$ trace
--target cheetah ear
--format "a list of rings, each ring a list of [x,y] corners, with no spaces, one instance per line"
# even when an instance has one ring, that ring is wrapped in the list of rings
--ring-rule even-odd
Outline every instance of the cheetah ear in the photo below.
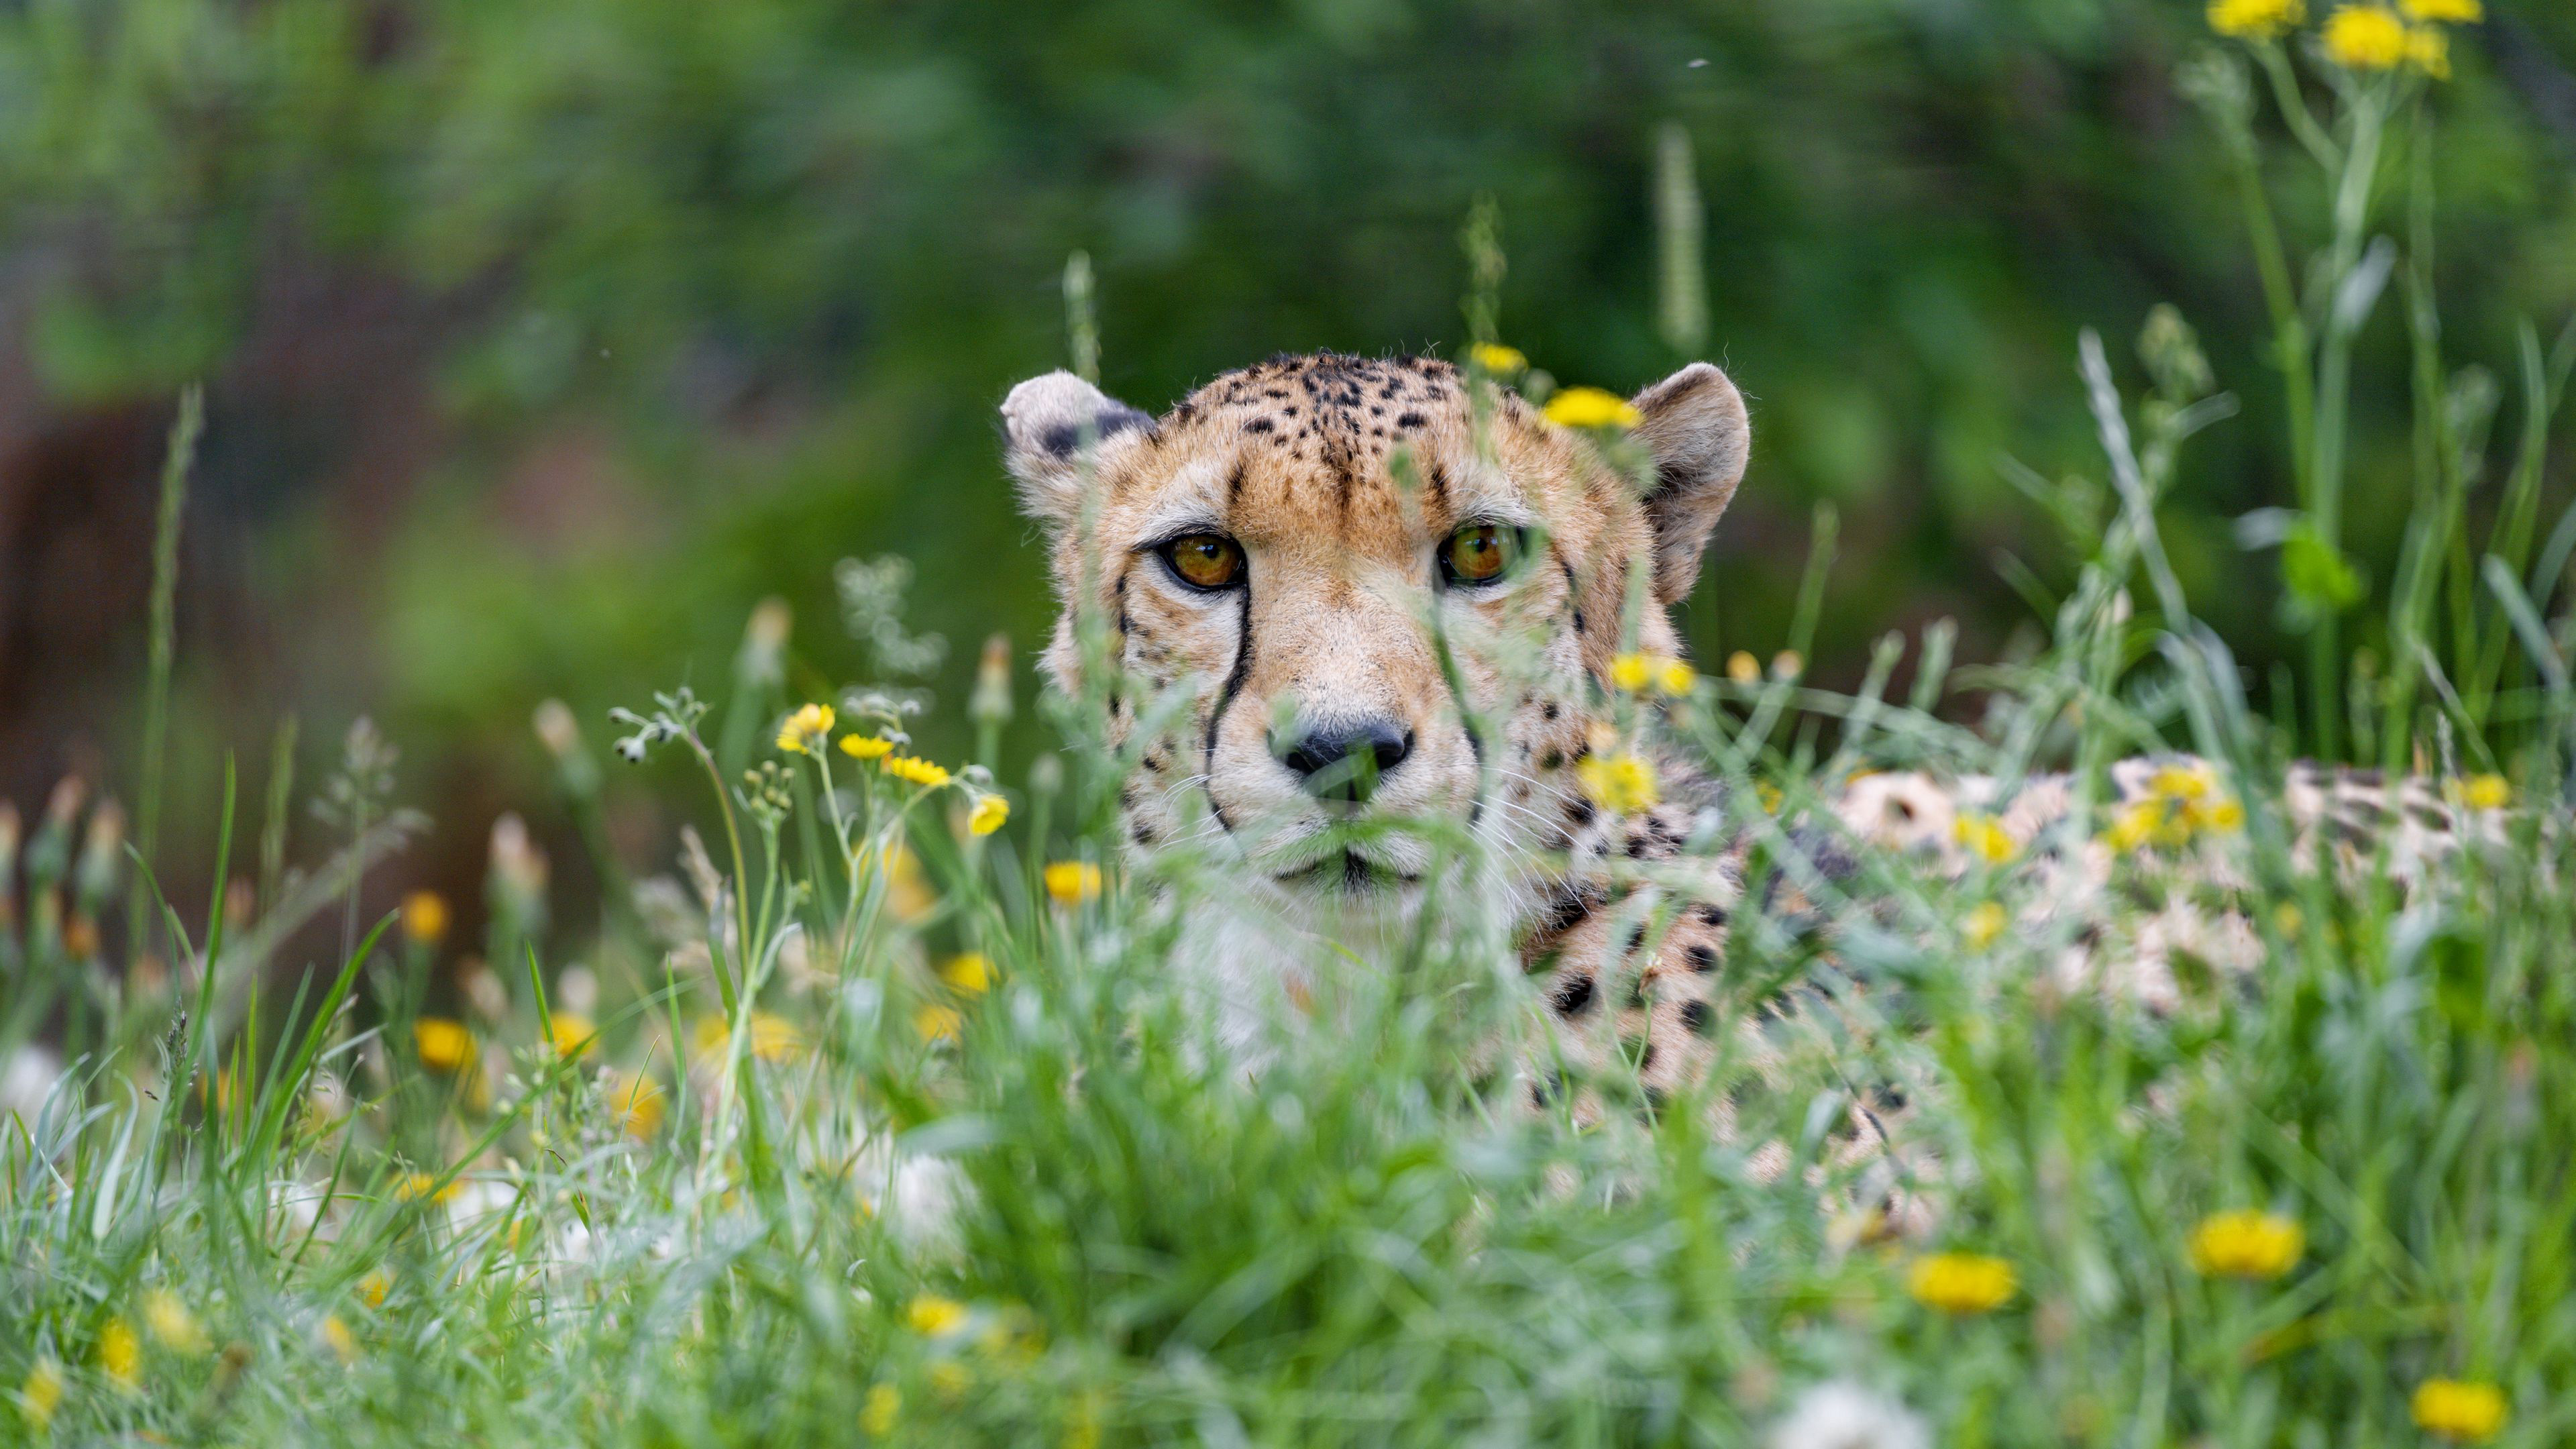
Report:
[[[1091,466],[1094,470],[1153,431],[1155,422],[1145,413],[1112,399],[1087,381],[1061,369],[1017,384],[1001,405],[1008,468],[1019,483],[1023,509],[1033,517],[1056,526],[1069,523],[1079,512],[1086,440],[1092,444]]]
[[[1654,536],[1654,593],[1667,608],[1687,597],[1694,587],[1705,544],[1743,477],[1749,455],[1750,431],[1747,410],[1736,388],[1719,368],[1698,361],[1640,393],[1631,401],[1642,417],[1633,434],[1648,445],[1656,462],[1656,482],[1643,501]]]

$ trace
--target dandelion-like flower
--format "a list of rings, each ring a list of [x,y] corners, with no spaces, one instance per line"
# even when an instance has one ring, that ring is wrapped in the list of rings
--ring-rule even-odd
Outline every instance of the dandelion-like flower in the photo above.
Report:
[[[629,1137],[639,1140],[651,1139],[659,1130],[665,1115],[665,1097],[657,1081],[648,1074],[620,1072],[612,1075],[608,1083],[607,1100],[610,1113]]]
[[[2391,70],[2408,58],[2410,41],[2406,25],[2392,12],[2373,4],[2351,4],[2338,9],[2328,20],[2322,32],[2322,43],[2328,58],[2349,71]]]
[[[968,996],[980,995],[989,990],[994,973],[990,959],[981,952],[968,952],[953,958],[940,968],[940,978],[952,989]]]
[[[873,1436],[881,1438],[891,1433],[897,1421],[901,1405],[901,1394],[893,1385],[881,1383],[871,1387],[866,1397],[860,1416],[862,1430]]]
[[[51,1358],[39,1358],[32,1366],[20,1390],[21,1412],[29,1426],[40,1433],[48,1427],[64,1394],[64,1376],[60,1365]]]
[[[2195,1270],[2204,1276],[2228,1276],[2252,1279],[2278,1278],[2295,1267],[2305,1248],[2304,1232],[2298,1222],[2286,1216],[2252,1210],[2238,1210],[2212,1214],[2196,1227],[2189,1242],[2189,1256]]]
[[[2004,906],[1996,902],[1986,901],[1971,910],[1963,921],[1961,933],[1964,943],[1973,951],[1983,951],[1998,940],[2010,922]]]
[[[1930,1255],[1917,1260],[1908,1273],[1908,1293],[1920,1303],[1949,1314],[1966,1316],[1990,1312],[2009,1300],[2017,1288],[2017,1277],[2011,1265],[1999,1257],[1953,1252]]]
[[[1655,683],[1658,690],[1667,696],[1680,697],[1688,695],[1695,688],[1698,676],[1695,669],[1687,663],[1677,659],[1665,659],[1657,671]]]
[[[1007,821],[1009,813],[1009,802],[999,794],[979,794],[968,815],[968,828],[971,835],[977,837],[989,836],[999,830]]]
[[[380,1267],[371,1270],[360,1279],[357,1286],[360,1298],[371,1308],[380,1308],[388,1297],[392,1283],[391,1273]]]
[[[1925,1423],[1899,1403],[1853,1383],[1838,1381],[1812,1386],[1801,1394],[1788,1416],[1778,1423],[1767,1438],[1768,1449],[1929,1449],[1930,1437]]]
[[[1498,343],[1480,343],[1471,348],[1470,355],[1475,365],[1487,373],[1502,377],[1514,376],[1526,370],[1528,363],[1526,356],[1518,349]]]
[[[2511,802],[2512,794],[2510,783],[2500,774],[2484,773],[2471,776],[2460,782],[2456,791],[2459,802],[2472,811],[2489,811],[2505,809]]]
[[[950,771],[933,762],[915,757],[902,755],[889,755],[880,762],[880,768],[887,774],[901,780],[928,788],[937,788],[949,784],[952,778]]]
[[[913,1023],[917,1035],[925,1042],[954,1041],[958,1039],[963,1023],[962,1014],[952,1007],[934,1004],[921,1007],[914,1016]]]
[[[1630,651],[1616,656],[1611,663],[1609,674],[1613,687],[1625,693],[1642,694],[1652,691],[1673,697],[1686,696],[1696,684],[1697,675],[1690,665],[1672,656]]]
[[[1072,906],[1098,896],[1102,888],[1102,875],[1097,865],[1079,861],[1060,861],[1048,864],[1043,871],[1043,883],[1049,897],[1059,905]]]
[[[442,1187],[430,1173],[415,1171],[406,1174],[396,1187],[397,1201],[410,1202],[428,1199],[442,1204],[455,1200],[465,1190],[462,1180],[450,1180]]]
[[[906,1321],[913,1331],[927,1337],[945,1336],[962,1326],[969,1316],[968,1309],[959,1301],[935,1294],[923,1294],[915,1297],[906,1309]]]
[[[2437,81],[2450,79],[2452,74],[2448,33],[2438,27],[2426,25],[2412,28],[2408,35],[2407,61],[2411,66]]]
[[[2001,865],[2010,862],[2018,853],[2018,847],[2011,835],[1995,817],[1973,812],[1962,812],[1955,819],[1953,829],[1954,840],[1977,859],[1989,865]]]
[[[97,1346],[98,1361],[101,1369],[119,1388],[131,1392],[139,1387],[141,1360],[141,1341],[134,1328],[123,1317],[111,1317],[101,1330]]]
[[[2497,1385],[2481,1381],[2434,1379],[2420,1384],[2412,1397],[2410,1409],[2413,1422],[2427,1431],[2459,1443],[2477,1444],[2489,1441],[2499,1433],[2509,1417],[2508,1404]]]
[[[801,1034],[793,1022],[774,1012],[754,1009],[750,1014],[748,1047],[750,1054],[758,1060],[775,1064],[793,1061],[802,1055],[805,1046]],[[729,1051],[731,1044],[730,1022],[719,1014],[700,1019],[693,1033],[693,1044],[701,1055],[715,1055]]]
[[[475,1044],[470,1031],[458,1020],[440,1017],[422,1017],[413,1023],[416,1049],[423,1064],[433,1070],[448,1073],[458,1072],[475,1059]]]
[[[1641,693],[1648,689],[1654,666],[1652,659],[1645,654],[1630,652],[1615,656],[1608,672],[1614,688],[1626,693]]]
[[[866,761],[882,759],[891,753],[895,742],[878,736],[848,735],[838,740],[838,748],[845,754],[855,759]]]
[[[1578,385],[1560,391],[1548,401],[1544,410],[1547,419],[1562,426],[1578,428],[1612,427],[1633,428],[1643,422],[1642,414],[1629,402],[1603,389]]]
[[[1726,663],[1726,674],[1731,681],[1739,685],[1748,687],[1760,683],[1762,673],[1759,661],[1748,651],[1738,650],[1730,654]]]
[[[404,897],[400,916],[400,928],[406,940],[421,947],[435,947],[444,940],[450,925],[450,910],[443,897],[434,891],[417,890]]]
[[[1654,807],[1660,799],[1657,775],[1652,763],[1633,752],[1587,756],[1578,766],[1578,775],[1587,794],[1598,806],[1615,814],[1637,814]]]
[[[208,1337],[182,1299],[167,1289],[155,1289],[144,1297],[142,1307],[145,1322],[154,1339],[173,1352],[190,1356],[202,1355],[210,1346]]]
[[[2306,18],[2304,0],[2211,0],[2206,13],[2210,28],[2223,35],[2262,39],[2275,38],[2297,27]]]
[[[2483,0],[2400,0],[2401,9],[2413,20],[2435,23],[2477,23],[2483,19]]]
[[[550,1019],[550,1046],[558,1056],[577,1057],[586,1053],[591,1047],[597,1034],[596,1025],[587,1016],[570,1012],[554,1012]]]
[[[836,720],[835,710],[829,705],[807,703],[788,715],[781,727],[776,740],[777,748],[784,752],[805,753],[818,751],[828,738]]]
[[[360,1353],[359,1345],[351,1329],[336,1315],[325,1316],[317,1330],[325,1347],[344,1365],[355,1363]]]

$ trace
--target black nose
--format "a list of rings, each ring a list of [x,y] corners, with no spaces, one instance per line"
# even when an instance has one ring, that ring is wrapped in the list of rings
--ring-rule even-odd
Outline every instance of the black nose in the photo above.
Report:
[[[1399,731],[1392,723],[1374,721],[1352,726],[1312,727],[1284,742],[1278,758],[1300,776],[1304,789],[1320,798],[1365,802],[1381,778],[1395,770],[1409,755],[1413,741],[1410,731]]]

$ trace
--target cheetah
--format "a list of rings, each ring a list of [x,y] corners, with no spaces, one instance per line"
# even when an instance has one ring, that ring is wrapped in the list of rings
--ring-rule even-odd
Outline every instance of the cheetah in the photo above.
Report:
[[[1657,736],[1634,726],[1638,692],[1613,686],[1621,662],[1683,655],[1669,611],[1694,589],[1710,537],[1745,476],[1752,434],[1744,398],[1718,367],[1695,362],[1634,396],[1615,430],[1562,426],[1515,392],[1435,358],[1280,357],[1218,377],[1157,418],[1064,371],[1021,382],[1000,406],[1007,461],[1025,511],[1046,530],[1060,617],[1042,662],[1057,687],[1080,694],[1088,671],[1110,670],[1139,687],[1106,691],[1106,738],[1137,762],[1119,797],[1127,848],[1142,855],[1185,844],[1229,850],[1251,883],[1198,949],[1229,1047],[1256,1053],[1268,1002],[1299,989],[1290,935],[1344,938],[1369,921],[1398,930],[1433,889],[1438,831],[1383,828],[1387,821],[1427,822],[1471,835],[1495,866],[1468,886],[1502,915],[1552,1023],[1552,1040],[1517,1067],[1530,1107],[1564,1098],[1566,1078],[1628,1077],[1645,1111],[1702,1078],[1725,1031],[1755,1042],[1802,998],[1796,982],[1745,993],[1724,978],[1738,911],[1797,918],[1805,885],[1850,878],[1857,850],[1880,846],[1962,872],[1981,831],[2013,852],[2051,850],[2075,889],[2104,889],[2110,876],[2099,842],[2047,845],[2073,798],[2065,778],[2033,780],[2008,799],[1994,783],[1898,774],[1859,777],[1830,805],[1831,823],[1793,841],[1808,877],[1758,867],[1725,780],[1648,745],[1621,763],[1658,783],[1649,797],[1599,787],[1607,750]],[[2115,951],[2138,997],[2170,992],[2170,959],[2183,952],[2249,969],[2261,946],[2248,923],[2184,915]],[[2111,801],[2132,814],[2217,788],[2205,764],[2134,760],[2113,771]],[[2291,792],[2307,826],[2333,818],[2347,787],[2330,777]],[[1853,1093],[1849,1126],[1860,1139],[1884,1134],[1888,1087]],[[2408,798],[2406,818],[2432,818],[2434,853],[2458,822],[2444,800]],[[1602,1099],[1586,1094],[1569,1109],[1597,1115]]]

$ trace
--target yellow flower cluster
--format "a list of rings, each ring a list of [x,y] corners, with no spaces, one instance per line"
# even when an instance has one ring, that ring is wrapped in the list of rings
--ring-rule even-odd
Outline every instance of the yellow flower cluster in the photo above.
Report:
[[[965,1305],[955,1300],[935,1294],[923,1294],[915,1297],[907,1307],[906,1319],[913,1331],[927,1337],[941,1337],[953,1332],[964,1325],[970,1313]]]
[[[1698,681],[1696,671],[1687,663],[1671,656],[1628,651],[1615,657],[1610,665],[1610,678],[1614,687],[1626,693],[1643,694],[1652,691],[1671,697],[1687,696]]]
[[[142,1305],[144,1320],[153,1337],[172,1352],[191,1357],[204,1354],[211,1346],[209,1339],[193,1314],[177,1295],[166,1289],[156,1289],[145,1295]]]
[[[611,1075],[606,1090],[611,1115],[631,1138],[647,1140],[657,1134],[664,1120],[665,1097],[657,1081],[648,1074],[619,1072]]]
[[[928,788],[938,788],[949,784],[952,778],[948,770],[930,761],[911,756],[890,754],[880,761],[880,768],[887,774],[901,780]]]
[[[2296,28],[2306,18],[2304,0],[2212,0],[2207,9],[2207,20],[2212,29],[2223,35],[2270,39]]]
[[[440,1017],[422,1017],[413,1024],[416,1049],[424,1065],[436,1071],[451,1073],[461,1070],[475,1059],[475,1044],[470,1031],[458,1020]]]
[[[2340,6],[2329,16],[2318,37],[2322,51],[2333,64],[2357,72],[2388,71],[2406,64],[2438,80],[2450,76],[2449,36],[2442,25],[2475,23],[2483,19],[2483,0],[2396,0],[2393,10],[2385,0],[2355,0]],[[2209,0],[2205,13],[2209,26],[2219,34],[2266,42],[2275,40],[2300,26],[2308,16],[2304,0]]]
[[[1543,412],[1549,421],[1566,427],[1589,428],[1609,427],[1634,428],[1643,422],[1642,414],[1630,403],[1614,394],[1596,387],[1578,386],[1561,390],[1547,402]]]
[[[830,735],[837,718],[832,706],[809,703],[792,712],[783,723],[776,740],[777,748],[784,752],[803,753],[818,751]]]
[[[2014,859],[2019,850],[2018,845],[1999,820],[1990,815],[1974,812],[1961,812],[1956,817],[1953,828],[1954,841],[1976,859],[1988,865],[2003,865]]]
[[[111,1317],[101,1330],[97,1346],[98,1363],[101,1369],[118,1388],[130,1392],[139,1387],[141,1364],[141,1341],[134,1328],[123,1317]]]
[[[1470,356],[1475,366],[1490,374],[1500,377],[1514,376],[1526,370],[1528,363],[1526,356],[1518,349],[1496,343],[1478,343],[1470,349]]]
[[[969,952],[953,958],[940,968],[939,975],[944,983],[961,994],[971,996],[983,995],[989,989],[995,972],[990,958],[980,952]]]
[[[432,891],[420,890],[410,893],[404,900],[401,911],[400,926],[404,937],[413,944],[425,947],[436,947],[444,938],[450,925],[450,910],[443,897]]]
[[[2511,786],[2503,776],[2489,773],[2471,776],[2455,785],[2453,793],[2460,804],[2473,811],[2489,811],[2505,809],[2512,802]]]
[[[801,1035],[793,1022],[776,1013],[756,1009],[750,1013],[748,1050],[758,1060],[775,1064],[792,1061],[800,1057],[805,1047]],[[723,1017],[711,1015],[700,1020],[693,1031],[693,1045],[701,1056],[719,1055],[729,1050],[731,1043],[730,1023]]]
[[[1660,800],[1658,777],[1651,762],[1629,751],[1612,754],[1587,756],[1578,766],[1578,775],[1587,794],[1598,806],[1615,814],[1636,814],[1653,808]]]
[[[968,827],[971,835],[978,837],[988,836],[999,830],[1008,819],[1009,809],[1007,799],[997,794],[982,794],[978,795],[968,815]]]
[[[1963,922],[1961,934],[1964,942],[1973,951],[1983,951],[1998,940],[2010,922],[2004,906],[1996,902],[1988,901],[1980,904],[1971,910]]]
[[[892,741],[878,736],[850,735],[839,739],[838,747],[844,754],[862,761],[882,759],[892,752],[894,745]]]
[[[2150,779],[2145,794],[2119,808],[2102,839],[2117,852],[2130,853],[2151,846],[2178,850],[2200,833],[2232,833],[2244,827],[2243,805],[2220,788],[2214,768],[2205,762],[2161,767]]]
[[[2195,1229],[2189,1243],[2189,1256],[2195,1271],[2206,1277],[2226,1276],[2253,1279],[2276,1279],[2295,1266],[2305,1249],[2304,1231],[2295,1220],[2281,1215],[2252,1210],[2219,1212],[2203,1220]]]
[[[1908,1290],[1911,1296],[1926,1306],[1958,1316],[1988,1313],[2010,1300],[2017,1288],[2017,1276],[2012,1266],[2001,1258],[1977,1254],[1946,1252],[1919,1258],[1909,1271]]]
[[[963,1027],[964,1017],[954,1007],[932,1004],[921,1007],[914,1015],[913,1025],[918,1037],[926,1043],[958,1040]]]
[[[2414,1423],[2427,1431],[2459,1443],[2479,1444],[2494,1439],[2509,1417],[2507,1402],[2498,1386],[2487,1382],[2433,1379],[2419,1385],[2409,1405]]]
[[[1059,905],[1072,906],[1098,896],[1102,887],[1102,876],[1099,868],[1092,863],[1076,861],[1052,862],[1043,869],[1043,884],[1050,898]]]
[[[559,1057],[578,1057],[588,1052],[597,1036],[597,1027],[589,1018],[578,1013],[556,1012],[551,1015],[550,1046]]]

